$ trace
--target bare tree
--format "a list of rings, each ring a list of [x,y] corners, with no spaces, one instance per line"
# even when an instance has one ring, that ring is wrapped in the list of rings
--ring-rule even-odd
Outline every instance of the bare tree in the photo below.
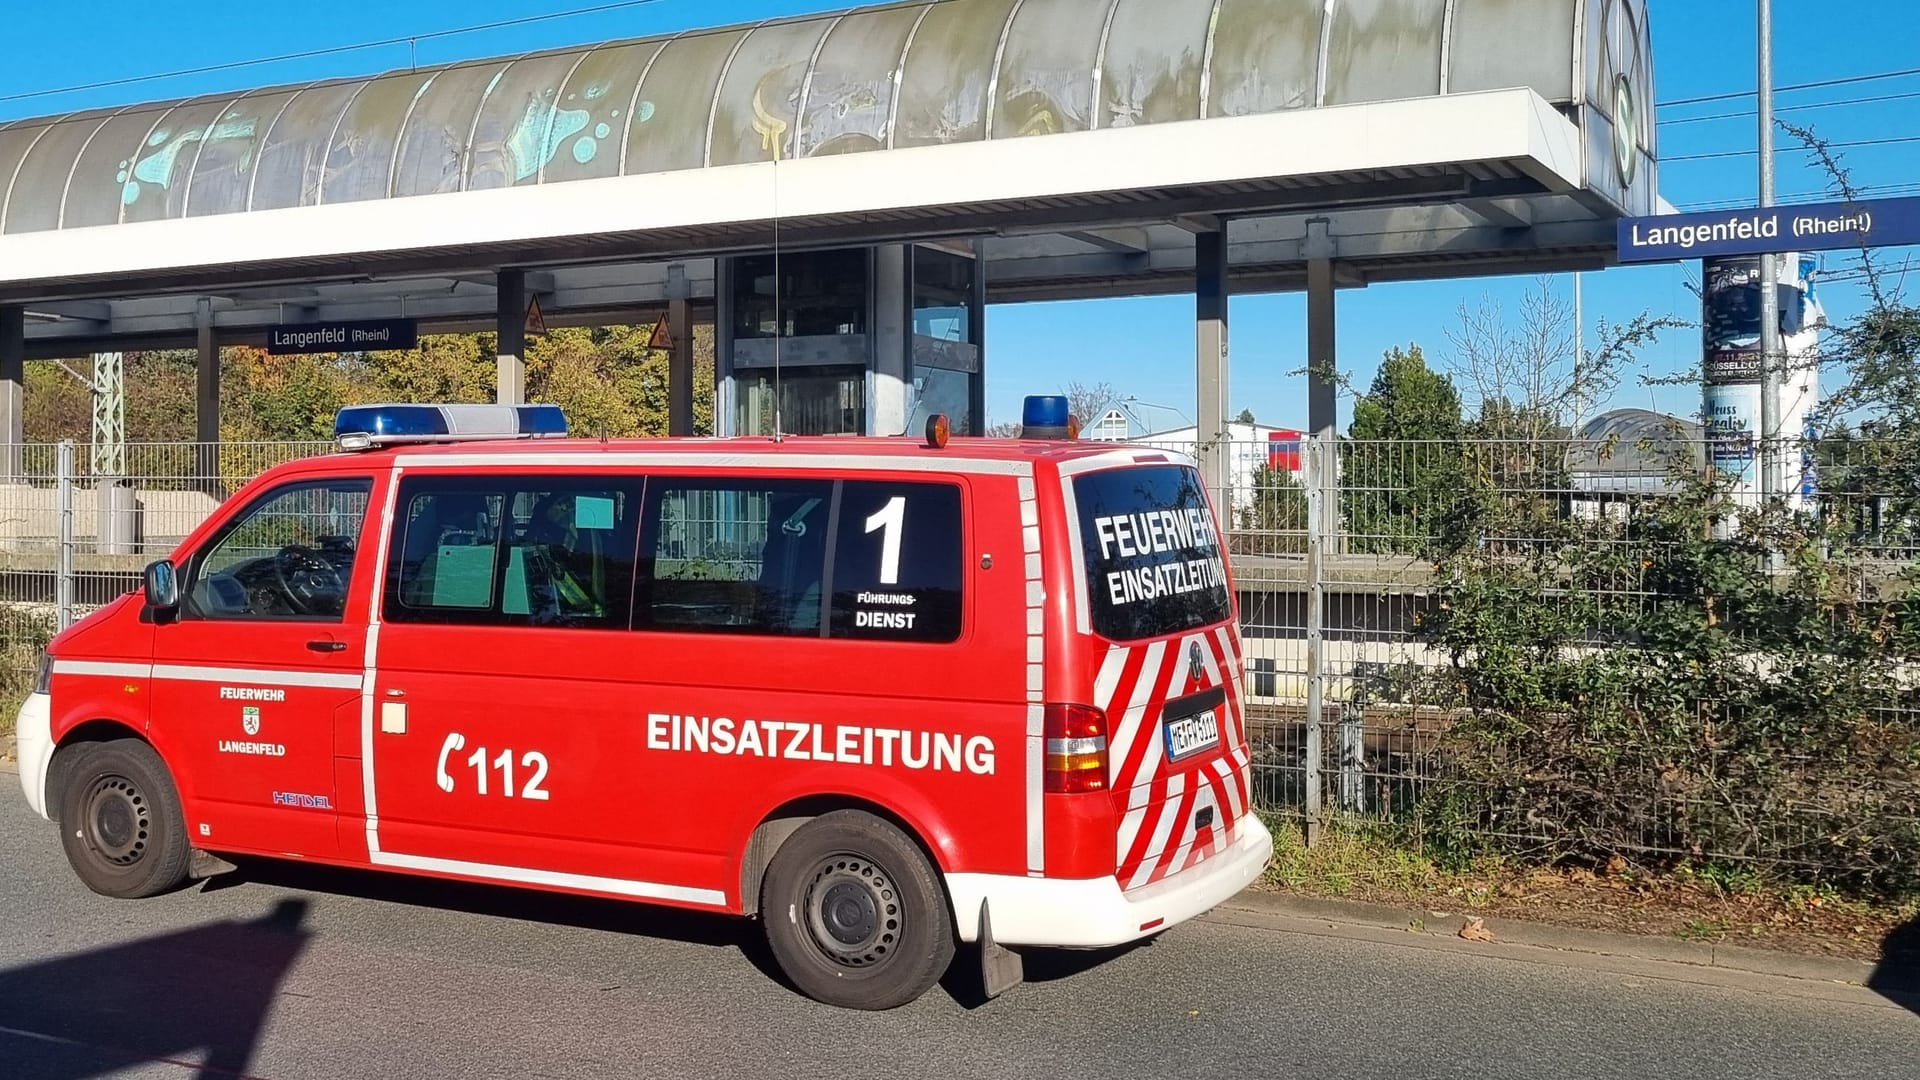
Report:
[[[1458,324],[1446,333],[1451,347],[1447,369],[1461,389],[1483,439],[1537,441],[1565,436],[1617,387],[1620,375],[1618,354],[1586,353],[1580,346],[1572,304],[1553,290],[1551,278],[1541,277],[1523,299],[1518,319],[1509,320],[1499,300],[1484,296],[1476,311],[1463,303],[1458,310]]]
[[[1102,382],[1089,385],[1078,381],[1067,383],[1062,392],[1068,398],[1070,413],[1078,419],[1083,428],[1090,428],[1109,407],[1120,397],[1110,383]]]

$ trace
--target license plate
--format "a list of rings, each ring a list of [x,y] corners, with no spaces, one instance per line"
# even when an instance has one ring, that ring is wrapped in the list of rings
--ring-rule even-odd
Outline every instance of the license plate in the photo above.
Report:
[[[1165,721],[1163,728],[1168,761],[1177,761],[1217,746],[1219,742],[1219,724],[1217,712],[1210,710],[1194,715]]]

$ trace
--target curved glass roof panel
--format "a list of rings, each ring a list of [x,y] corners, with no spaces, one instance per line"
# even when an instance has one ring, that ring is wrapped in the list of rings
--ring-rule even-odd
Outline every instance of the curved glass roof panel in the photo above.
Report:
[[[1050,134],[1529,86],[1556,105],[1589,104],[1578,115],[1604,128],[1623,107],[1641,148],[1654,143],[1649,42],[1641,0],[915,0],[879,7],[346,80],[0,124],[0,228],[12,233],[540,184],[815,156]]]
[[[1010,16],[1018,0],[973,0],[965,3],[944,3],[930,7],[908,50],[903,68],[893,144],[896,148],[983,140],[995,59]]]
[[[597,49],[585,56],[566,81],[556,109],[517,132],[514,154],[540,163],[538,183],[620,176],[630,122],[650,121],[656,110],[651,101],[640,98],[641,85],[670,41],[654,40]],[[608,136],[598,135],[603,124]]]
[[[1101,74],[1101,99],[1095,127],[1120,127],[1200,118],[1203,71],[1216,0],[1120,0],[1111,17]]]
[[[588,54],[573,51],[522,58],[501,70],[484,96],[470,126],[470,150],[465,159],[464,187],[469,191],[538,183],[545,150],[568,77]]]
[[[1004,138],[1088,130],[1093,124],[1093,74],[1096,70],[1107,16],[1112,12],[1111,0],[1090,4],[1082,0],[1025,0],[1015,15],[1002,50],[995,87],[992,138]]]
[[[301,90],[268,126],[250,180],[248,210],[265,210],[317,205],[326,164],[326,148],[345,109],[367,84],[355,82],[317,84]]]
[[[277,120],[298,94],[284,91],[250,95],[232,103],[221,115],[202,142],[192,167],[186,195],[186,216],[202,216],[245,211],[258,159],[267,135]]]
[[[795,157],[796,132],[808,70],[832,21],[809,20],[768,25],[752,30],[729,63],[715,102],[707,164],[718,166]]]
[[[1448,0],[1347,0],[1333,7],[1326,56],[1326,83],[1323,104],[1334,105],[1439,95],[1443,37]]]
[[[140,147],[166,109],[135,107],[116,113],[95,130],[71,169],[60,218],[62,229],[119,223],[123,203],[123,193],[137,187],[132,171],[134,150]],[[111,176],[112,184],[97,182],[102,175]]]
[[[46,129],[26,153],[16,173],[6,210],[5,233],[20,233],[58,228],[64,197],[77,157],[117,110],[97,110],[64,120]]]
[[[398,138],[416,106],[438,79],[459,80],[460,68],[393,75],[374,80],[350,103],[329,140],[318,200],[322,205],[388,197],[391,191]]]
[[[884,9],[867,16],[840,18],[829,32],[815,62],[802,114],[797,150],[799,156],[850,153],[884,149],[888,143],[895,100],[895,77],[909,40],[927,9],[915,6]]]
[[[1312,106],[1316,103],[1322,17],[1321,5],[1301,3],[1273,3],[1268,0],[1220,0],[1215,17],[1208,95],[1208,115],[1215,117],[1258,114]]]
[[[497,88],[510,64],[491,63],[456,67],[441,72],[422,89],[404,120],[392,165],[391,192],[394,197],[448,193],[464,189],[470,157],[478,157],[480,149],[475,130],[479,112]]]
[[[123,188],[120,222],[154,221],[184,216],[188,186],[195,162],[204,142],[217,127],[224,110],[235,100],[232,94],[196,99],[175,107],[155,122],[144,139],[132,150],[131,176]],[[86,183],[98,183],[99,177],[88,177]],[[75,178],[76,187],[81,185],[80,177]]]
[[[714,118],[715,91],[737,48],[746,40],[746,29],[686,35],[669,43],[648,69],[626,126],[625,153],[615,174],[653,173],[701,167],[705,162],[708,131]],[[605,145],[582,136],[565,145],[560,152],[580,161],[606,153],[618,154],[619,144]]]

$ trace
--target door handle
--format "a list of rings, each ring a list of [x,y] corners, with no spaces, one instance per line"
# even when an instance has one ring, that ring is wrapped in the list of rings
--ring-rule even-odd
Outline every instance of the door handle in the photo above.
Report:
[[[329,639],[319,639],[307,641],[307,649],[318,652],[336,652],[343,651],[348,647],[345,642]]]

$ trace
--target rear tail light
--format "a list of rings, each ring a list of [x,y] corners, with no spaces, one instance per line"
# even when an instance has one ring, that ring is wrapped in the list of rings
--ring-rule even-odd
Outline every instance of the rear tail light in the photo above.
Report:
[[[1105,791],[1108,787],[1108,757],[1107,720],[1102,710],[1090,706],[1066,704],[1047,704],[1044,711],[1045,755],[1045,792],[1065,794]]]

